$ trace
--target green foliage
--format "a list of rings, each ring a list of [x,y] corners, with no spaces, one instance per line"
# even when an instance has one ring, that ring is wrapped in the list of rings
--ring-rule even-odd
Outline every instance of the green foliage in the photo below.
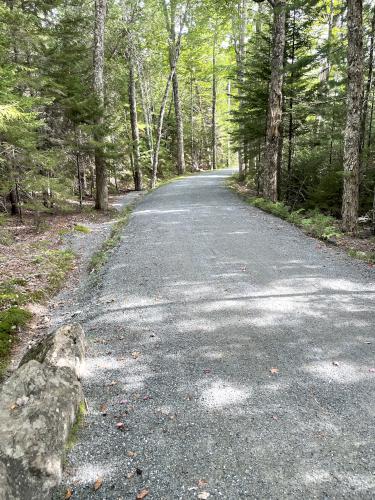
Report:
[[[293,210],[282,202],[278,202],[274,203],[261,197],[246,197],[247,202],[253,206],[272,214],[298,226],[311,235],[322,240],[331,240],[329,239],[340,237],[342,234],[338,226],[338,221],[331,216],[325,215],[317,210],[309,211],[306,212],[304,209]],[[236,180],[232,178],[231,187],[238,191],[236,183]]]
[[[17,339],[17,329],[25,325],[32,316],[30,312],[24,309],[22,309],[16,306],[14,306],[4,311],[0,311],[0,377],[1,377],[6,367],[9,356],[12,346]]]
[[[361,251],[353,249],[349,249],[348,254],[352,257],[362,260],[371,264],[375,264],[375,252],[369,252]]]
[[[74,227],[74,231],[76,231],[87,234],[91,232],[91,229],[86,226],[80,224],[76,224]]]

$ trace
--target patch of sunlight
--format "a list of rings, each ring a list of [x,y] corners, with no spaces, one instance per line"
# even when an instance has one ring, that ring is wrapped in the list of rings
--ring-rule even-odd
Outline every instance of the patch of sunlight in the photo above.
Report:
[[[324,470],[311,470],[305,473],[304,474],[304,482],[309,484],[316,483],[320,483],[333,480],[330,474],[330,473]]]
[[[93,484],[98,478],[103,479],[110,477],[111,469],[106,465],[99,465],[88,462],[83,464],[75,469],[74,474],[72,481],[74,482],[76,481],[81,484]]]
[[[100,372],[105,372],[109,370],[115,370],[122,369],[125,363],[125,360],[119,360],[114,357],[110,356],[99,356],[97,357],[90,357],[86,358],[84,366],[82,370],[82,376],[85,378],[90,378],[97,375],[99,371]]]
[[[211,360],[219,360],[224,358],[224,354],[222,352],[216,351],[210,351],[212,352],[201,353],[201,356]]]
[[[164,210],[149,209],[147,210],[141,210],[134,212],[134,215],[141,215],[160,214],[171,214],[185,212],[190,212],[190,209],[182,209]]]
[[[250,397],[249,389],[241,388],[228,382],[216,381],[210,384],[210,386],[205,388],[202,393],[200,400],[201,404],[212,409],[218,409],[223,408],[244,402],[246,400]]]
[[[364,368],[347,362],[334,360],[337,365],[332,362],[334,361],[323,361],[310,364],[304,367],[305,371],[328,382],[335,382],[345,384],[358,382],[364,379],[368,378],[368,374]]]

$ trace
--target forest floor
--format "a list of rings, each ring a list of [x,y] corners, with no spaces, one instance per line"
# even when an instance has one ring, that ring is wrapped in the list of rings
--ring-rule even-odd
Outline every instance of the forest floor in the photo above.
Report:
[[[64,481],[54,498],[142,499],[273,498],[371,498],[375,496],[374,462],[375,334],[375,271],[365,263],[353,259],[336,247],[324,245],[289,223],[246,204],[223,184],[232,172],[224,170],[183,179],[167,185],[148,195],[133,211],[118,247],[98,274],[95,287],[88,282],[74,298],[67,290],[57,297],[59,304],[52,317],[54,327],[72,317],[83,324],[87,341],[87,367],[83,382],[89,410],[76,436],[76,445],[68,452]]]
[[[45,335],[49,328],[54,307],[58,307],[58,302],[54,298],[59,289],[69,284],[69,290],[77,288],[84,277],[89,274],[88,268],[95,253],[99,253],[102,246],[119,220],[122,210],[139,197],[139,193],[130,192],[110,197],[110,209],[104,214],[93,209],[91,200],[84,205],[81,211],[76,204],[67,204],[64,210],[54,214],[43,212],[37,220],[33,212],[24,212],[22,222],[16,217],[9,217],[3,220],[0,229],[0,315],[0,374],[9,367],[10,371],[16,367],[21,356],[29,346]]]

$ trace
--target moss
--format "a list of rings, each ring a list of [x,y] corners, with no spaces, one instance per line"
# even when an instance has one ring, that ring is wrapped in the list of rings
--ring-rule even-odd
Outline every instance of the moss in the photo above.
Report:
[[[66,453],[70,451],[74,446],[77,440],[77,435],[79,430],[82,426],[85,418],[86,412],[86,406],[84,402],[81,402],[78,408],[78,409],[75,421],[70,430],[69,435],[67,439],[65,447],[65,451]]]
[[[84,233],[86,234],[91,232],[91,229],[86,226],[79,224],[78,224],[74,226],[74,231],[78,231],[79,232]]]
[[[25,325],[32,315],[29,311],[20,308],[16,306],[12,306],[4,311],[0,312],[0,379],[5,369],[9,358],[9,357],[12,346],[17,339],[17,329],[20,327]]]

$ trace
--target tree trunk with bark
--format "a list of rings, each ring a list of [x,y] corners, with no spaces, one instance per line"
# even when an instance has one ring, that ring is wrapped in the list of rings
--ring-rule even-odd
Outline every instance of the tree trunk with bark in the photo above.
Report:
[[[211,169],[214,170],[217,168],[217,138],[216,117],[217,95],[217,86],[216,63],[216,55],[217,35],[215,30],[213,41],[212,60],[212,105],[211,128],[211,140],[212,160]]]
[[[140,142],[138,124],[137,112],[136,89],[134,63],[132,53],[132,47],[130,47],[127,54],[127,57],[129,69],[129,75],[128,94],[130,110],[131,133],[132,137],[133,168],[134,185],[136,191],[141,191],[143,187],[142,182],[142,173],[140,163]]]
[[[95,208],[101,210],[106,210],[108,207],[108,193],[106,165],[103,148],[104,136],[103,132],[104,118],[103,114],[104,110],[104,39],[106,11],[106,0],[95,0],[95,15],[94,38],[94,51],[93,55],[94,77],[93,87],[97,100],[100,109],[95,122],[95,161],[96,193]]]
[[[264,176],[264,197],[274,202],[278,200],[278,166],[282,160],[279,158],[280,150],[280,144],[279,144],[281,133],[283,96],[283,68],[284,64],[285,32],[286,6],[285,0],[275,0],[273,9],[274,9],[273,31],[272,38],[271,75],[269,93],[267,122]]]
[[[362,0],[348,0],[347,4],[348,6],[347,21],[348,27],[348,81],[347,104],[347,115],[345,132],[344,137],[344,179],[342,209],[342,224],[344,231],[351,233],[355,233],[357,228],[357,224],[359,200],[359,181],[361,146],[361,121],[363,90],[363,37],[362,14]]]

